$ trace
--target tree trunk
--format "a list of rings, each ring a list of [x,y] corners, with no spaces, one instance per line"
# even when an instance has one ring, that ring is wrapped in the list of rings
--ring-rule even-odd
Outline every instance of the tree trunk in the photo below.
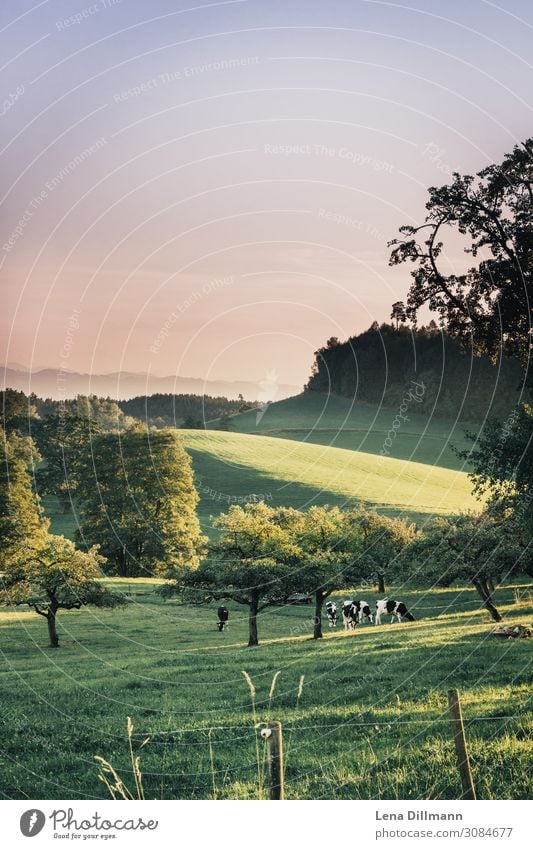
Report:
[[[492,597],[487,585],[486,580],[482,579],[473,581],[475,587],[483,601],[485,607],[488,611],[493,621],[500,622],[502,618],[492,601]]]
[[[257,623],[257,617],[259,602],[258,596],[253,592],[252,592],[249,609],[249,637],[248,646],[251,647],[259,645]]]
[[[56,616],[57,608],[49,608],[46,618],[47,618],[48,631],[50,642],[50,647],[55,648],[59,648],[59,641],[57,632],[56,627]]]
[[[325,595],[320,589],[315,592],[315,610],[314,627],[313,638],[318,639],[323,637],[322,628],[322,608]]]
[[[487,579],[486,583],[487,585],[487,587],[491,594],[494,593],[495,589],[495,587],[494,583],[492,579]]]
[[[385,593],[385,586],[384,575],[383,573],[379,573],[377,574],[378,584],[378,592],[381,594]]]

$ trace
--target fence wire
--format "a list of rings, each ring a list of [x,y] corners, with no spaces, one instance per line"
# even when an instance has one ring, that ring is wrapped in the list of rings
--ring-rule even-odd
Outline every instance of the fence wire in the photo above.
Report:
[[[283,724],[283,732],[293,733],[303,731],[330,731],[336,729],[345,729],[357,727],[384,728],[390,730],[397,726],[416,724],[449,724],[450,718],[431,719],[415,718],[403,720],[393,720],[385,721],[375,720],[319,724],[298,726]],[[268,720],[263,723],[259,723],[254,727],[244,724],[213,726],[207,726],[200,728],[178,728],[178,729],[142,732],[134,732],[134,739],[145,739],[150,737],[150,742],[158,743],[164,741],[151,740],[152,737],[187,734],[205,734],[233,730],[257,732],[267,724]],[[503,722],[528,719],[528,714],[497,715],[490,715],[470,717],[463,717],[464,723],[482,722],[499,720]]]

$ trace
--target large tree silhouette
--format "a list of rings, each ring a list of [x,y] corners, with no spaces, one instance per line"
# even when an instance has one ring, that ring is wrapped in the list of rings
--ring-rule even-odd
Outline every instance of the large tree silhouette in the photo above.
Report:
[[[502,350],[515,355],[527,372],[531,356],[533,287],[533,139],[529,139],[505,156],[502,163],[488,166],[473,176],[454,173],[451,185],[429,188],[426,219],[419,226],[407,225],[400,228],[401,238],[392,240],[391,266],[408,261],[414,264],[413,279],[407,301],[407,315],[414,320],[419,309],[425,305],[438,314],[444,326],[453,334],[472,344],[476,353],[485,353],[495,359]],[[458,235],[465,241],[465,251],[474,261],[464,273],[453,274],[442,260],[449,239]]]

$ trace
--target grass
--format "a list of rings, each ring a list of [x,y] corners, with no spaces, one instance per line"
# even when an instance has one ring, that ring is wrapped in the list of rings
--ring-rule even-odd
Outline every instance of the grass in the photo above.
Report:
[[[384,512],[396,515],[407,515],[419,521],[436,513],[447,514],[479,507],[471,495],[471,484],[465,472],[334,447],[314,445],[275,437],[216,431],[184,430],[182,434],[187,448],[191,455],[200,497],[199,514],[205,529],[209,532],[209,516],[228,509],[230,503],[243,503],[254,494],[272,504],[305,508],[313,504],[331,504],[348,505],[357,498]]]
[[[210,517],[227,510],[232,503],[243,504],[255,496],[275,505],[293,506],[303,510],[314,504],[334,504],[347,507],[357,499],[389,515],[405,515],[420,523],[435,513],[445,514],[478,509],[478,504],[471,494],[471,484],[465,472],[451,469],[344,449],[273,437],[220,431],[182,430],[180,434],[192,459],[200,501],[198,512],[205,533],[212,534]],[[64,513],[54,496],[44,496],[43,502],[46,513],[51,518],[51,531],[73,538],[77,523],[71,512]]]
[[[122,611],[87,610],[62,614],[59,619],[60,651],[46,648],[46,628],[41,618],[23,609],[0,612],[2,725],[0,788],[4,798],[57,799],[107,798],[107,790],[98,777],[96,754],[109,761],[128,787],[136,786],[131,761],[140,754],[145,798],[256,798],[258,794],[257,741],[249,690],[241,672],[248,672],[255,688],[254,707],[259,724],[269,718],[281,719],[285,729],[286,788],[289,798],[459,798],[460,790],[447,714],[446,689],[456,686],[461,693],[475,780],[480,798],[527,798],[531,793],[531,647],[528,642],[495,639],[474,591],[467,588],[427,592],[401,589],[401,596],[416,614],[415,624],[362,626],[353,633],[328,632],[322,641],[310,640],[312,611],[306,607],[267,608],[260,619],[261,646],[246,649],[247,623],[244,609],[230,602],[230,625],[225,633],[216,631],[216,605],[191,608],[174,601],[163,602],[154,592],[157,581],[109,581],[132,595],[132,604]],[[531,622],[532,598],[513,605],[514,587],[506,585],[495,594],[506,622]],[[134,724],[132,753],[125,730],[128,715]],[[260,768],[264,768],[264,744],[260,740]],[[375,596],[365,591],[365,598],[372,604]]]
[[[238,432],[277,437],[321,445],[326,445],[373,454],[379,454],[399,410],[349,400],[338,396],[308,392],[270,405],[259,417],[254,410],[231,417],[231,429]],[[465,429],[477,431],[476,425],[434,418],[430,413],[419,414],[416,401],[412,401],[404,414],[409,421],[402,420],[390,450],[391,457],[458,470],[464,467],[462,462],[451,448],[465,449],[472,445],[464,437]]]
[[[420,523],[430,515],[452,513],[477,507],[466,472],[450,445],[467,448],[462,425],[417,414],[416,401],[412,403],[393,440],[389,457],[380,453],[397,411],[359,403],[355,405],[343,398],[306,393],[268,406],[258,420],[256,410],[231,417],[231,433],[212,430],[179,431],[191,455],[200,496],[199,515],[204,531],[212,535],[210,517],[228,509],[231,503],[244,503],[254,495],[272,504],[305,508],[313,504],[349,505],[355,498],[390,515],[406,515]],[[45,509],[52,521],[52,531],[73,538],[76,527],[74,516],[61,510],[55,497],[43,498]]]

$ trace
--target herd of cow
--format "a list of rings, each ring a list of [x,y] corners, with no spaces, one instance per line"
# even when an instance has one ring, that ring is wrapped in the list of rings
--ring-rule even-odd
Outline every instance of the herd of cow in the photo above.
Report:
[[[408,610],[404,602],[386,598],[376,602],[376,610],[373,616],[369,604],[364,600],[344,601],[342,607],[342,616],[345,630],[352,630],[364,621],[381,625],[382,615],[391,615],[391,623],[396,617],[399,623],[404,619],[414,621],[414,617]],[[327,617],[330,627],[336,627],[337,621],[337,605],[333,600],[326,604]]]
[[[399,623],[404,619],[414,621],[414,617],[408,610],[404,602],[386,598],[376,602],[376,612],[372,614],[369,604],[364,600],[344,601],[342,607],[342,616],[345,630],[352,630],[364,621],[381,625],[382,615],[391,615],[391,623],[396,617]],[[325,605],[330,628],[336,627],[338,606],[335,601],[330,601]],[[220,606],[217,611],[218,617],[217,627],[219,631],[224,631],[229,619],[229,612],[227,608]]]

